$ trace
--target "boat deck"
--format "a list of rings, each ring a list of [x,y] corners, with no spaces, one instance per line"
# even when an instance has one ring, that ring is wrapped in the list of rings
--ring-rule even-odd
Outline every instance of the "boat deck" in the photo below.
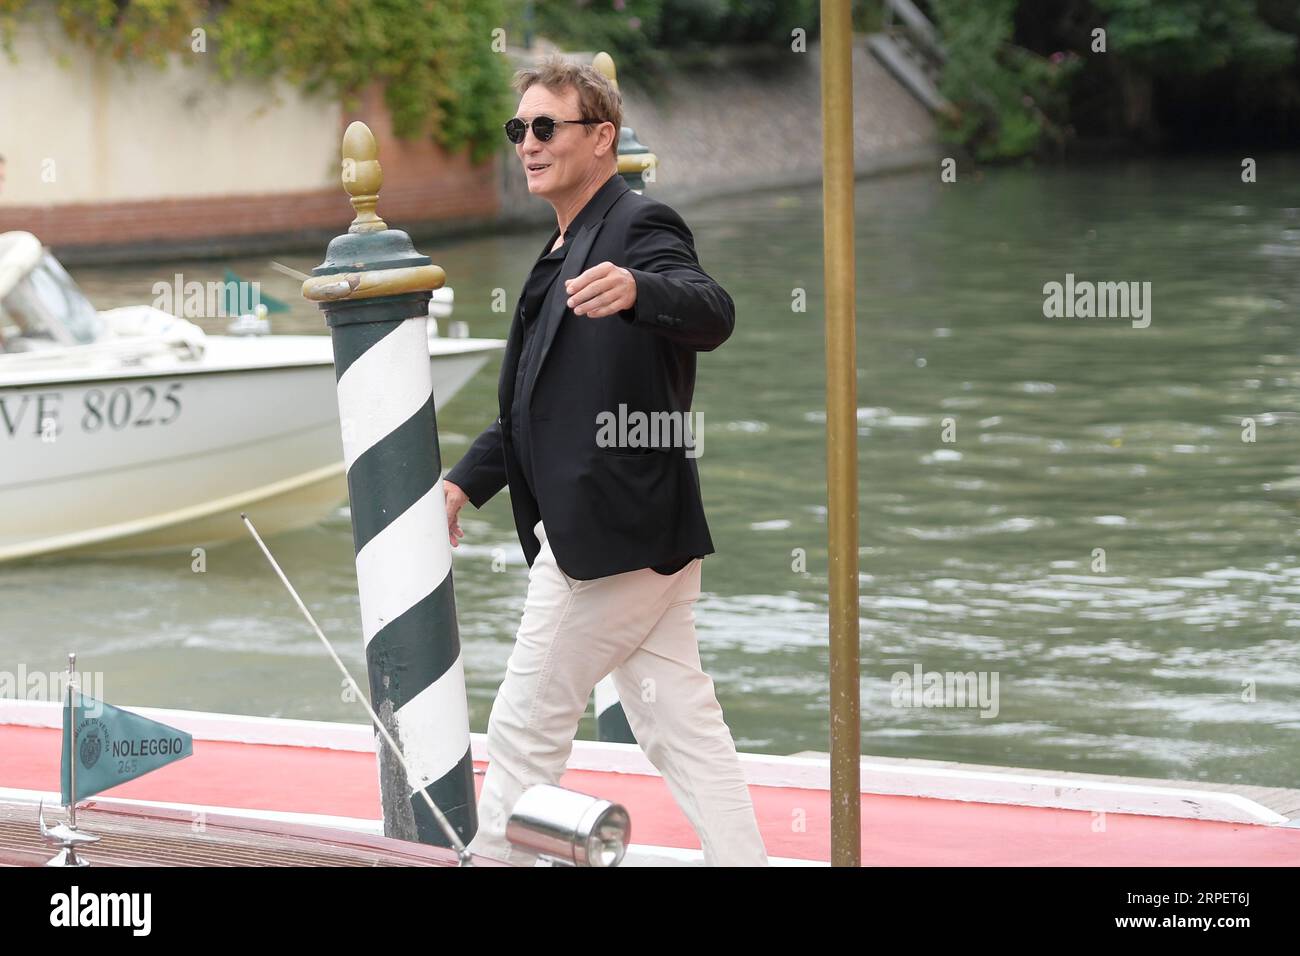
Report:
[[[868,759],[874,764],[892,764],[900,767],[931,768],[938,770],[977,770],[987,773],[1013,775],[1036,774],[1083,786],[1093,786],[1107,783],[1182,790],[1193,790],[1241,796],[1284,817],[1289,824],[1300,825],[1300,789],[1169,779],[1138,778],[1127,776],[1065,771],[1028,770],[1024,768],[989,765],[973,765],[956,762],[911,758],[873,756]],[[792,756],[828,759],[828,753],[819,751],[802,751]]]
[[[1300,827],[1294,817],[1297,791],[1260,792],[1274,810],[1238,792],[1172,782],[1024,770],[871,757],[863,760],[862,858],[865,865],[1094,866],[1292,866],[1300,864]],[[142,813],[180,813],[186,827],[196,815],[256,818],[279,826],[304,825],[347,829],[377,837],[382,831],[373,738],[365,726],[148,710],[136,710],[195,733],[193,756],[108,791],[90,803],[103,807],[135,804]],[[635,746],[579,741],[560,785],[622,803],[631,814],[633,847],[627,862],[632,865],[698,865],[700,843],[663,782]],[[742,757],[767,850],[775,865],[827,865],[830,843],[828,775],[824,757],[770,757],[745,753]],[[45,794],[48,818],[62,816],[49,792],[58,786],[59,728],[5,723],[0,713],[0,798],[28,803],[28,834],[35,836],[34,800]],[[486,741],[474,734],[476,785],[481,787]],[[58,705],[40,705],[39,718],[53,724]],[[98,832],[89,814],[84,829]],[[230,853],[244,853],[236,839]],[[34,705],[24,704],[30,721]]]
[[[213,814],[196,815],[187,811],[127,805],[92,798],[78,807],[78,829],[100,837],[99,842],[82,847],[77,853],[97,866],[457,866],[457,856],[447,849],[345,830]],[[0,799],[0,866],[39,866],[56,854],[57,846],[42,839],[37,828],[35,807],[28,801]],[[45,807],[46,822],[53,825],[52,817],[62,818],[62,809]],[[499,862],[476,856],[475,865],[508,866]]]

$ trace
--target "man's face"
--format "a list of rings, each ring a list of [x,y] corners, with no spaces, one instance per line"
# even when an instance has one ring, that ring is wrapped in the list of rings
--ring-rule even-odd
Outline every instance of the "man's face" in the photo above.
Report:
[[[612,124],[582,126],[570,123],[556,125],[553,136],[546,142],[539,141],[530,127],[526,132],[523,142],[514,147],[524,169],[530,193],[555,202],[579,190],[609,164],[613,143]],[[523,93],[515,116],[529,122],[542,114],[558,120],[581,120],[578,89],[569,88],[556,94],[537,83]]]

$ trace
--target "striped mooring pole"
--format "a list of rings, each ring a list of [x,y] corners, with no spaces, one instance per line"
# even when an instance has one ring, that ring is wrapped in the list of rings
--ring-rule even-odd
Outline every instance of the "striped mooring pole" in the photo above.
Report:
[[[618,695],[612,676],[607,675],[599,681],[595,689],[595,705],[598,739],[605,742],[637,743]],[[645,173],[654,169],[657,163],[657,157],[638,141],[632,127],[622,126],[618,146],[618,171],[633,190],[641,193],[645,187]],[[607,52],[600,52],[594,57],[593,66],[618,88],[614,62]]]
[[[424,790],[466,844],[475,836],[477,822],[466,691],[458,634],[427,331],[427,310],[432,290],[444,285],[444,271],[415,250],[407,233],[389,228],[375,213],[382,176],[374,136],[364,123],[353,122],[344,135],[342,151],[343,181],[357,215],[347,233],[330,241],[325,258],[303,285],[303,296],[318,303],[331,330],[371,703],[417,778],[412,781],[377,733],[378,763],[385,836],[447,847],[447,838],[418,792]]]
[[[631,188],[639,193],[644,191],[646,179],[645,173],[649,172],[651,182],[654,178],[654,170],[657,165],[657,157],[637,139],[633,129],[626,125],[621,127],[617,151],[617,170]],[[611,81],[616,90],[619,88],[613,59],[608,53],[598,52],[593,60],[593,66]]]

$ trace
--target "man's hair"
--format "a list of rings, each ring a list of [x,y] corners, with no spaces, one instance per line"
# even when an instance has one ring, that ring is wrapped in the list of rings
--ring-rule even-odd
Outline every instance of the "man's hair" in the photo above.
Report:
[[[518,70],[513,77],[513,88],[521,94],[535,84],[540,84],[548,90],[558,94],[572,87],[578,91],[580,119],[591,119],[611,122],[615,128],[615,142],[622,125],[622,106],[621,95],[608,78],[592,66],[571,63],[556,55],[552,55],[533,67]],[[554,117],[558,119],[569,119],[569,117]]]

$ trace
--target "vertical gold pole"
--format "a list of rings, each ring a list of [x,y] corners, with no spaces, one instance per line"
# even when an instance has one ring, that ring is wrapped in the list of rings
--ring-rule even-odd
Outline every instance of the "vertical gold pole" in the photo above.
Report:
[[[829,579],[830,697],[832,866],[860,866],[860,755],[858,541],[856,395],[853,121],[850,0],[821,0],[821,80],[823,135],[823,189],[827,407],[827,459]]]

